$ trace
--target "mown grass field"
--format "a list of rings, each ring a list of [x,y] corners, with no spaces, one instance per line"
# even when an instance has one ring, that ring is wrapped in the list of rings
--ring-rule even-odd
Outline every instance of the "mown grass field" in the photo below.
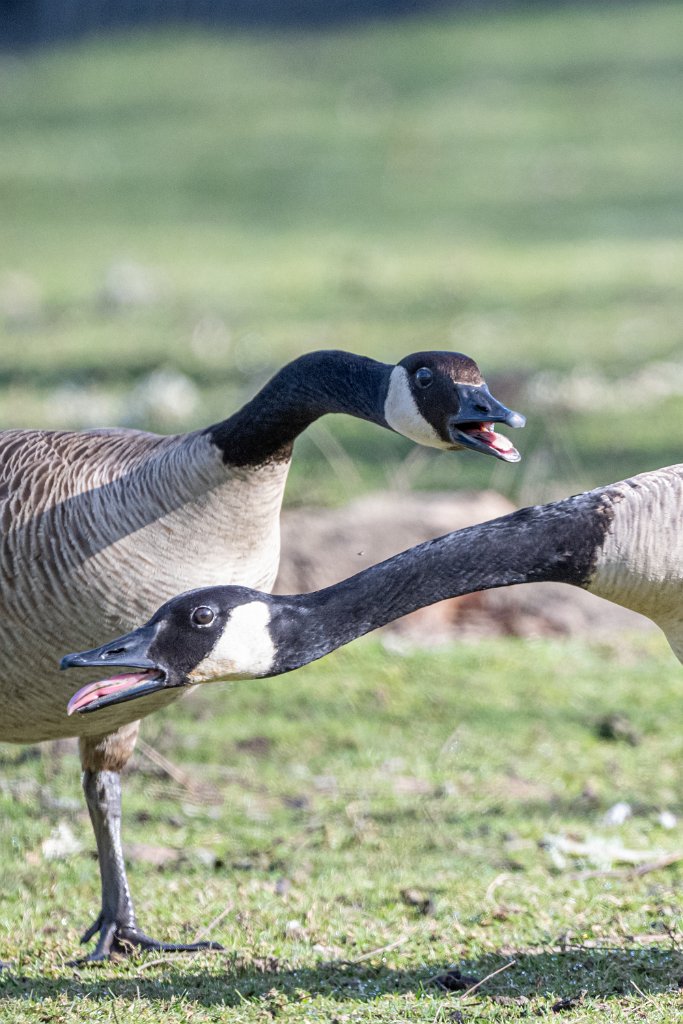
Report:
[[[88,817],[81,803],[75,754],[44,751],[28,761],[18,748],[3,748],[1,866],[3,951],[14,959],[13,971],[0,975],[0,1020],[20,1024],[26,1021],[298,1021],[512,1021],[556,1016],[551,1008],[563,999],[573,999],[562,1019],[574,1021],[675,1021],[680,1015],[683,970],[681,864],[632,878],[627,864],[567,856],[563,864],[543,844],[555,834],[643,851],[647,861],[681,850],[680,828],[661,827],[660,813],[682,813],[680,669],[658,636],[617,647],[579,643],[499,641],[463,645],[437,653],[387,654],[376,640],[368,640],[285,679],[204,688],[145,726],[146,739],[185,775],[170,779],[142,754],[125,780],[126,840],[134,846],[131,873],[142,923],[154,933],[178,940],[207,934],[223,943],[226,952],[190,958],[151,954],[134,962],[75,971],[66,965],[97,905],[98,889]],[[61,860],[45,860],[41,845],[61,821],[68,823],[84,851]],[[515,963],[469,996],[439,988],[435,979],[455,964],[469,986],[510,961]],[[135,853],[136,843],[182,851],[184,860],[155,867]],[[629,718],[621,739],[600,738],[600,721],[617,712]],[[620,800],[630,803],[634,815],[622,826],[606,824],[604,814]]]
[[[183,429],[225,416],[283,361],[309,348],[342,346],[390,360],[417,348],[456,347],[476,356],[501,397],[529,414],[519,468],[475,458],[418,453],[399,438],[341,418],[318,425],[299,440],[287,501],[336,502],[370,487],[495,487],[522,501],[541,499],[680,460],[683,181],[680,172],[683,9],[654,3],[404,22],[308,36],[143,36],[0,61],[0,425],[85,426],[118,421],[163,430]],[[605,842],[656,861],[683,850],[682,829],[660,815],[681,816],[681,670],[661,638],[647,635],[609,643],[490,641],[400,656],[370,638],[292,677],[200,691],[143,726],[146,744],[125,780],[125,834],[141,924],[160,938],[218,938],[226,952],[194,958],[149,957],[86,971],[67,966],[99,902],[94,848],[71,747],[0,748],[0,956],[13,963],[0,977],[2,1024],[193,1021],[460,1022],[560,1019],[569,1022],[674,1022],[682,1013],[681,861],[640,875],[604,849]],[[42,843],[66,822],[83,850],[64,859],[46,860]],[[593,856],[562,856],[551,836],[601,845]],[[619,712],[627,721],[616,739],[600,736],[599,721]],[[633,809],[623,825],[609,824],[604,815],[619,801]],[[435,980],[453,965],[461,974],[446,991]]]

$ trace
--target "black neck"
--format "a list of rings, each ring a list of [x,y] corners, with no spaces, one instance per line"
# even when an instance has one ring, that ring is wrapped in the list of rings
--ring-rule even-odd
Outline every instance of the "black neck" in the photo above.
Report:
[[[421,607],[464,594],[528,582],[557,581],[584,587],[589,581],[611,519],[609,500],[604,492],[596,491],[560,502],[524,509],[493,521],[459,531],[409,549],[342,582],[312,594],[272,599],[275,603],[271,627],[278,655],[273,673],[287,671],[317,659],[356,638]]]
[[[257,465],[273,459],[288,459],[294,439],[320,416],[329,413],[344,413],[387,426],[384,416],[384,402],[392,366],[364,357],[341,351],[332,350],[309,353],[288,364],[273,377],[256,396],[234,415],[207,430],[211,440],[221,449],[225,463],[240,466]]]

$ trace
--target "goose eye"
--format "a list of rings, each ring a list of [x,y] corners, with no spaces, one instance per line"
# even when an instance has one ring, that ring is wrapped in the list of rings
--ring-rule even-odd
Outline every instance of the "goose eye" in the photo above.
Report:
[[[201,626],[208,626],[215,620],[215,614],[213,610],[206,606],[200,606],[193,611],[191,618],[193,624]]]
[[[427,388],[433,383],[433,375],[431,370],[426,367],[420,367],[415,374],[415,380],[417,385],[421,388]]]

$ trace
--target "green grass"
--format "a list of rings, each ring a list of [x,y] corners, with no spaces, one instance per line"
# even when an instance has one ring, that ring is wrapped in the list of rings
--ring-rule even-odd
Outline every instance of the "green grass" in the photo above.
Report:
[[[0,979],[0,1021],[245,1021],[452,1021],[512,1021],[549,1015],[559,999],[581,999],[562,1019],[581,1021],[675,1021],[680,1010],[679,980],[683,977],[681,864],[632,879],[618,863],[615,876],[582,877],[596,865],[578,858],[558,867],[543,843],[548,834],[604,839],[657,855],[680,850],[680,827],[667,831],[658,823],[661,810],[682,813],[680,670],[659,635],[625,642],[620,648],[577,643],[496,641],[397,656],[369,639],[289,678],[201,689],[145,726],[146,739],[188,776],[185,786],[168,778],[142,755],[125,781],[125,839],[184,851],[186,859],[160,870],[135,860],[130,872],[142,923],[153,935],[187,940],[223,914],[210,933],[226,951],[193,959],[151,955],[126,963],[76,971],[66,965],[98,903],[98,882],[88,815],[80,802],[76,754],[45,748],[37,759],[3,747],[0,854],[2,952],[15,963]],[[433,979],[452,965],[477,980],[514,959],[515,963],[469,997],[440,990]],[[40,844],[63,819],[69,822],[85,851],[65,860],[45,861]],[[638,745],[599,738],[597,722],[614,711],[628,715]],[[634,816],[619,828],[602,822],[606,810],[619,800],[630,803]],[[425,916],[401,894],[407,889],[432,902]]]
[[[683,305],[683,186],[680,173],[683,10],[677,5],[649,3],[599,9],[567,7],[485,17],[439,18],[312,35],[144,35],[0,62],[0,201],[0,271],[27,274],[38,295],[18,316],[0,315],[0,414],[3,423],[62,425],[125,421],[163,429],[191,426],[224,416],[278,365],[302,350],[341,346],[391,360],[419,347],[459,347],[477,358],[504,398],[524,404],[531,423],[520,444],[546,468],[538,490],[587,485],[678,459],[668,407],[635,394],[617,428],[606,408],[557,417],[536,407],[519,385],[540,369],[594,368],[620,378],[654,359],[679,359]],[[338,501],[350,491],[387,484],[410,448],[398,439],[380,438],[341,420],[334,431],[359,464],[359,478],[338,482],[314,441],[302,442],[288,500]],[[178,369],[196,381],[202,396],[195,409],[172,422],[125,404],[124,389],[159,365]],[[412,468],[412,486],[494,485],[518,495],[525,472],[502,471],[475,456],[455,461],[433,457]],[[108,268],[127,258],[156,274],[159,300],[148,308],[111,310],[99,301]],[[85,409],[63,397],[65,380],[86,391]],[[195,328],[209,316],[215,327],[197,341]],[[640,442],[644,420],[651,443]]]

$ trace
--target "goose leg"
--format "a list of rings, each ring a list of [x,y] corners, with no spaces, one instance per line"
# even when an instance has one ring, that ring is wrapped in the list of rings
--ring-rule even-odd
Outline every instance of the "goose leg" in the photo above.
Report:
[[[212,942],[185,944],[166,943],[153,939],[139,928],[127,879],[121,839],[121,788],[119,770],[86,767],[87,763],[93,761],[93,741],[81,740],[81,754],[84,764],[83,787],[96,839],[102,887],[102,903],[99,915],[80,940],[85,943],[99,933],[95,949],[83,959],[87,962],[105,961],[112,955],[127,955],[135,949],[170,951],[194,951],[208,948],[221,949],[220,945]],[[137,733],[137,723],[130,747],[131,753]]]

